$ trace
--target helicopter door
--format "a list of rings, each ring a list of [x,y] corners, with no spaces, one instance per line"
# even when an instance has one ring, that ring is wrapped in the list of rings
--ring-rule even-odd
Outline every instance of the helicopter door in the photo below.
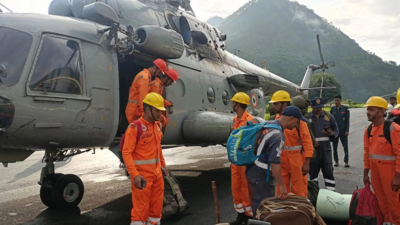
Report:
[[[27,84],[27,94],[32,97],[32,111],[28,112],[35,116],[34,126],[37,130],[37,135],[47,138],[50,144],[66,147],[76,145],[76,141],[84,139],[83,130],[76,126],[75,120],[79,112],[87,110],[91,100],[87,95],[85,80],[85,73],[81,49],[82,49],[80,41],[75,39],[54,35],[47,34],[42,36],[38,51],[35,58],[34,65],[31,71]]]

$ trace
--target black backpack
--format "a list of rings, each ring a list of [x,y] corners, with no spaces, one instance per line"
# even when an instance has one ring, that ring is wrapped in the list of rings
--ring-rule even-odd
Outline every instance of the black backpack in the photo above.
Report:
[[[395,109],[390,112],[384,123],[383,130],[383,134],[389,144],[392,144],[390,135],[391,133],[391,132],[390,128],[392,123],[394,122],[400,125],[400,109]],[[372,122],[368,127],[367,129],[367,133],[368,137],[371,137],[372,126]]]

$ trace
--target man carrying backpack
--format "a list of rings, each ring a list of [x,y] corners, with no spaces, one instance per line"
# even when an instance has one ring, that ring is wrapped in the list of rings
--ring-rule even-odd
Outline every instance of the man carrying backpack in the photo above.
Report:
[[[400,224],[400,204],[399,200],[400,188],[400,127],[396,122],[385,121],[384,115],[386,110],[388,109],[388,102],[382,98],[374,96],[369,99],[364,107],[367,107],[367,114],[368,120],[372,122],[365,131],[364,136],[364,184],[369,183],[369,171],[371,171],[371,182],[378,201],[379,207],[384,217],[384,224]]]
[[[246,225],[249,219],[253,219],[253,213],[249,197],[248,186],[245,173],[246,166],[237,166],[231,163],[231,175],[232,191],[234,207],[238,214],[236,220],[230,223],[230,225]],[[247,94],[242,92],[238,92],[231,100],[233,103],[233,110],[237,115],[233,120],[233,130],[246,125],[248,121],[256,123],[252,116],[245,110],[250,103],[250,98]]]
[[[318,97],[314,97],[311,101],[312,112],[309,113],[309,120],[313,121],[314,131],[314,135],[317,141],[315,145],[316,153],[316,159],[310,163],[310,180],[318,182],[318,174],[322,169],[323,176],[325,181],[325,185],[326,189],[330,190],[335,191],[335,181],[333,171],[332,154],[332,150],[330,142],[334,140],[338,136],[339,132],[335,119],[330,113],[323,110],[324,105],[322,99]]]
[[[313,145],[307,124],[308,120],[304,121],[300,121],[297,128],[296,127],[291,130],[288,129],[284,130],[285,142],[281,158],[281,168],[282,174],[287,191],[299,196],[307,197],[307,185],[310,160],[313,155]],[[283,112],[287,107],[290,102],[290,96],[288,92],[284,91],[278,91],[273,94],[270,103],[272,103],[274,109],[277,114],[275,119],[279,119]],[[280,187],[278,183],[276,190],[278,195],[280,195]],[[289,187],[291,183],[293,187]]]
[[[161,125],[159,121],[164,110],[164,100],[161,95],[154,93],[148,93],[143,100],[144,115],[138,121],[134,121],[127,129],[124,143],[122,153],[126,168],[131,177],[133,207],[131,213],[131,225],[137,225],[150,224],[155,225],[160,224],[161,214],[162,216],[164,186],[163,171],[168,174],[164,158],[162,153],[161,144],[162,134]],[[137,133],[141,130],[143,134],[137,139]]]
[[[296,127],[300,120],[307,121],[303,116],[298,108],[293,106],[288,106],[283,112],[279,119],[266,122],[267,125],[276,125],[281,129],[279,130],[274,128],[268,128],[263,131],[259,140],[258,141],[258,147],[255,153],[259,156],[263,155],[257,159],[251,164],[246,167],[246,176],[248,183],[249,193],[253,214],[255,215],[258,207],[264,198],[275,196],[275,187],[277,182],[280,185],[281,199],[287,198],[288,193],[282,176],[281,167],[281,162],[280,158],[285,141],[285,137],[280,130],[287,129],[291,130]],[[273,176],[270,175],[269,170],[272,171]]]

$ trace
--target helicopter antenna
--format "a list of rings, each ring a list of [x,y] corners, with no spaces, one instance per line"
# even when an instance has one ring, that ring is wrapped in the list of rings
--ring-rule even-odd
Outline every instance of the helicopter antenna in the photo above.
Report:
[[[12,13],[14,12],[1,3],[0,4],[0,5],[4,7],[6,9]]]

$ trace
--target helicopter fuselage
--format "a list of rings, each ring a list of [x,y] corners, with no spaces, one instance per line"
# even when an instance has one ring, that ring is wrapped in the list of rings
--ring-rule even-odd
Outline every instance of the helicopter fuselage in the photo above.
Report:
[[[141,70],[148,67],[157,56],[134,49],[128,55],[121,55],[116,47],[110,47],[107,42],[109,33],[101,33],[107,26],[83,19],[50,15],[6,13],[0,13],[0,37],[4,38],[0,44],[1,51],[7,51],[7,55],[0,53],[0,64],[3,68],[0,85],[0,151],[79,148],[98,146],[112,146],[126,129],[125,108],[127,101],[127,92],[134,77]],[[177,9],[164,2],[148,2],[120,0],[108,3],[116,12],[123,27],[130,25],[135,29],[148,25],[153,25],[180,33],[183,39],[183,55],[178,58],[165,59],[168,65],[178,71],[180,78],[176,83],[165,89],[164,97],[174,103],[173,112],[169,111],[163,144],[199,144],[204,145],[224,143],[231,132],[231,123],[234,116],[230,100],[236,91],[246,91],[251,97],[251,103],[247,110],[254,116],[264,118],[265,106],[264,96],[270,95],[277,90],[286,90],[293,96],[307,94],[300,87],[268,71],[258,67],[226,51],[224,41],[219,30],[201,21],[191,14]],[[206,37],[205,43],[187,36],[183,27],[177,27],[176,17],[186,19],[191,32],[196,31],[202,32],[201,37]]]

